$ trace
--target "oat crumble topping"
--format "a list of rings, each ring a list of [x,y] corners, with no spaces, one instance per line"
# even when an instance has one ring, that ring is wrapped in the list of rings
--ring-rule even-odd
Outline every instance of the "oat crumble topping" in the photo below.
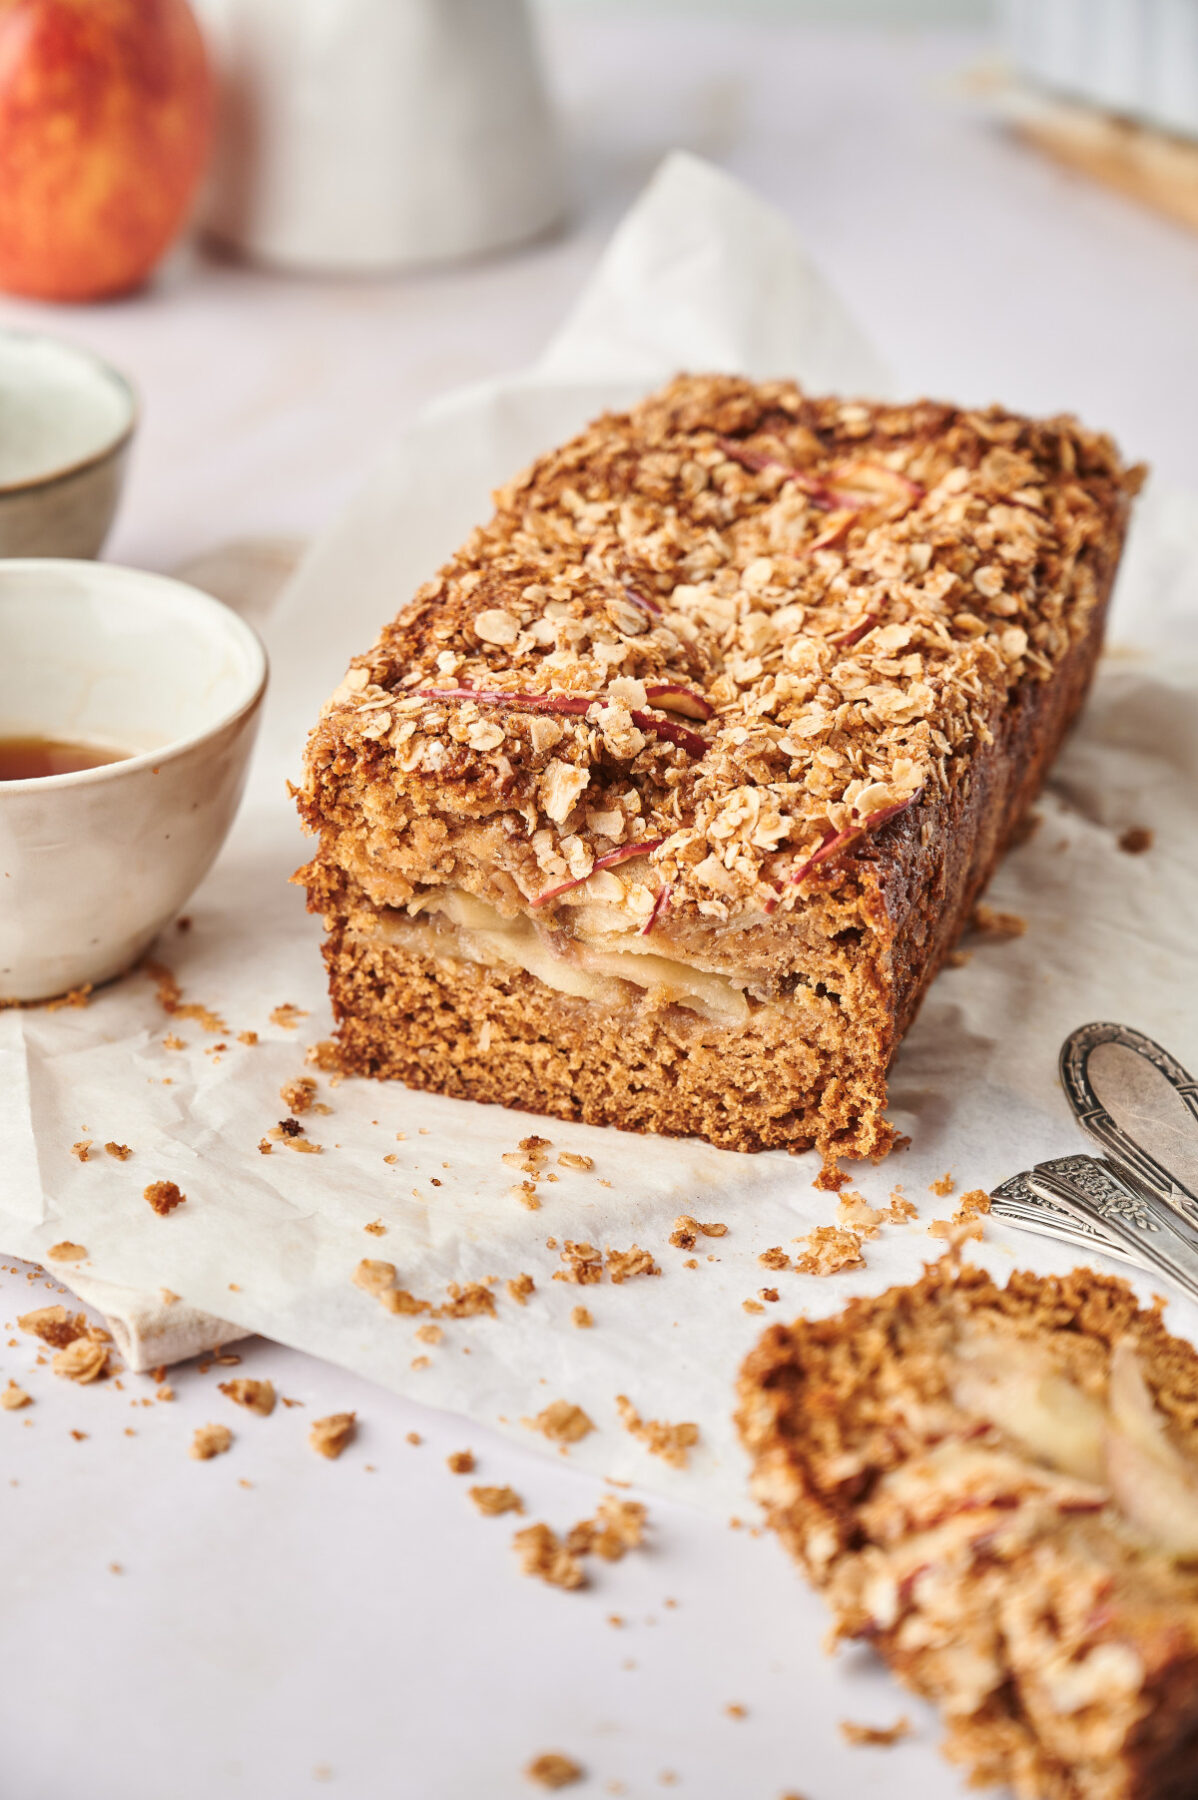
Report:
[[[798,1273],[829,1277],[846,1269],[865,1266],[861,1238],[856,1231],[833,1227],[816,1227],[796,1242],[807,1246],[803,1253],[795,1258],[794,1267]]]
[[[609,1245],[607,1252],[607,1271],[611,1282],[618,1284],[637,1276],[659,1276],[662,1271],[651,1254],[634,1244],[626,1251],[613,1250]]]
[[[411,796],[452,781],[529,820],[529,858],[517,878],[526,901],[599,872],[646,921],[668,888],[669,905],[719,919],[795,903],[813,870],[931,787],[945,784],[948,759],[967,742],[989,739],[993,689],[1047,678],[1084,627],[1094,597],[1073,575],[1108,526],[1100,495],[1136,486],[1107,440],[1064,418],[1040,422],[922,402],[871,409],[802,393],[791,383],[684,375],[625,414],[607,414],[500,490],[496,511],[348,672],[315,736],[305,805],[339,754],[393,762]]]
[[[85,1259],[88,1253],[85,1247],[67,1240],[65,1240],[50,1247],[47,1254],[50,1259],[63,1262],[75,1262]]]
[[[469,1497],[483,1516],[499,1516],[511,1512],[523,1514],[524,1509],[522,1499],[514,1489],[507,1485],[497,1486],[477,1485],[468,1489]]]
[[[890,1747],[911,1735],[912,1729],[908,1717],[902,1716],[890,1727],[878,1727],[846,1720],[840,1722],[840,1731],[846,1742],[853,1746]]]
[[[688,1466],[690,1450],[698,1443],[700,1434],[698,1425],[692,1421],[673,1424],[663,1421],[643,1419],[627,1396],[616,1395],[616,1406],[625,1429],[644,1443],[651,1454],[658,1456],[673,1468],[684,1469]]]
[[[553,1790],[560,1789],[579,1781],[584,1773],[582,1767],[571,1758],[559,1752],[544,1752],[527,1765],[525,1772],[527,1778],[545,1788]]]
[[[588,1584],[586,1572],[579,1558],[569,1552],[553,1530],[541,1521],[515,1532],[512,1542],[520,1561],[522,1573],[543,1580],[548,1584],[568,1590],[575,1590]]]
[[[558,1400],[549,1404],[534,1418],[525,1418],[521,1422],[531,1429],[539,1431],[550,1440],[564,1446],[579,1441],[595,1429],[594,1423],[580,1406],[565,1400]]]
[[[186,1195],[182,1193],[177,1184],[171,1181],[160,1180],[148,1184],[143,1191],[143,1196],[157,1214],[164,1217],[186,1201]]]
[[[58,1351],[52,1359],[51,1366],[55,1374],[82,1384],[89,1384],[104,1377],[109,1372],[109,1351],[104,1343],[95,1341],[89,1337],[79,1337]]]
[[[235,1378],[219,1384],[219,1391],[238,1404],[264,1417],[272,1414],[276,1403],[276,1394],[272,1381],[247,1378]]]
[[[337,1459],[354,1437],[356,1429],[356,1412],[341,1412],[314,1421],[309,1433],[309,1445],[326,1459]]]

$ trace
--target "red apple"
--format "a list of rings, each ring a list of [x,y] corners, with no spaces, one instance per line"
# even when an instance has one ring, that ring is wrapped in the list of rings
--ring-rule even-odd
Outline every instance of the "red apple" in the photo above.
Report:
[[[187,0],[0,0],[0,289],[61,302],[92,300],[128,291],[144,281],[184,225],[206,161],[212,130],[213,84],[199,28]]]

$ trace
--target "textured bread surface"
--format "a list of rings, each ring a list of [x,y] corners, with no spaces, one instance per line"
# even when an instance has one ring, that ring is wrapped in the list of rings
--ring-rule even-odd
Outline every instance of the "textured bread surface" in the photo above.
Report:
[[[1003,1289],[976,1268],[955,1272],[945,1261],[913,1285],[855,1301],[834,1318],[770,1328],[742,1368],[738,1425],[754,1464],[753,1485],[770,1523],[833,1608],[837,1637],[871,1643],[906,1685],[940,1705],[947,1727],[946,1752],[979,1782],[1008,1782],[1023,1800],[1181,1800],[1198,1792],[1198,1351],[1166,1331],[1158,1310],[1141,1310],[1127,1284],[1082,1268],[1061,1279],[1016,1273]]]
[[[627,414],[606,415],[497,494],[495,514],[352,666],[310,737],[300,809],[320,844],[302,879],[327,926],[331,991],[347,1066],[420,1086],[630,1129],[693,1133],[736,1149],[819,1146],[826,1154],[878,1155],[889,1146],[884,1077],[896,1046],[1034,794],[1088,688],[1135,482],[1109,442],[1065,418],[1041,422],[938,405],[882,406],[807,396],[791,384],[683,376]],[[464,896],[536,931],[535,967],[483,966],[444,921]],[[689,994],[679,969],[718,975],[741,999],[713,1013]],[[605,985],[588,999],[575,974],[602,962]],[[406,918],[430,924],[422,939],[399,929]]]

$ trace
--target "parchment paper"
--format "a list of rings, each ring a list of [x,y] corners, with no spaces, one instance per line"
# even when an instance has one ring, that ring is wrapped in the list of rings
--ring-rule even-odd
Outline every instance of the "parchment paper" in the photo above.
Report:
[[[274,684],[256,778],[225,854],[188,909],[191,929],[167,932],[156,951],[193,1001],[221,1016],[219,1032],[160,1010],[152,977],[134,972],[79,1009],[0,1013],[0,1246],[39,1261],[62,1239],[85,1246],[86,1263],[48,1265],[105,1303],[144,1362],[194,1352],[195,1312],[222,1320],[218,1335],[257,1331],[551,1448],[522,1422],[559,1398],[582,1405],[596,1429],[568,1452],[579,1465],[669,1490],[720,1512],[743,1505],[744,1464],[729,1424],[736,1367],[768,1318],[836,1309],[848,1295],[913,1277],[943,1246],[926,1228],[954,1208],[928,1184],[950,1170],[958,1188],[989,1185],[1036,1160],[1081,1147],[1054,1073],[1063,1035],[1091,1017],[1118,1018],[1147,1031],[1197,1068],[1198,661],[1192,653],[1198,574],[1198,509],[1185,497],[1148,494],[1120,585],[1114,636],[1137,644],[1108,654],[1083,723],[1058,764],[1036,833],[1008,859],[988,898],[1028,920],[1024,937],[966,942],[969,960],[938,979],[892,1073],[892,1114],[913,1143],[880,1167],[855,1170],[853,1185],[876,1205],[900,1182],[921,1216],[865,1244],[866,1268],[824,1280],[761,1266],[758,1255],[834,1218],[835,1199],[813,1189],[814,1157],[738,1156],[694,1143],[574,1126],[360,1081],[318,1082],[325,1114],[303,1116],[320,1155],[256,1146],[285,1110],[279,1086],[305,1072],[304,1047],[330,1032],[317,928],[287,877],[306,855],[283,784],[297,772],[304,733],[346,664],[486,509],[488,489],[606,404],[624,403],[683,365],[796,375],[812,386],[878,392],[886,377],[775,214],[726,178],[687,157],[672,158],[622,227],[574,315],[535,370],[446,400],[405,433],[351,511],[313,551],[280,599],[269,632]],[[442,1318],[439,1344],[417,1339],[422,1319],[391,1315],[350,1279],[363,1256],[395,1263],[402,1286],[440,1305],[450,1284],[495,1278],[495,1317]],[[552,1278],[562,1265],[548,1238],[651,1250],[662,1274],[581,1288]],[[647,1419],[698,1422],[701,1437],[685,1472],[669,1468],[619,1423],[620,1393]],[[991,1224],[976,1257],[1001,1276],[1014,1266],[1067,1269],[1077,1254]],[[502,1155],[535,1130],[552,1142],[538,1212],[519,1206]],[[667,1241],[682,1213],[729,1226],[690,1253]],[[152,1179],[177,1180],[188,1202],[163,1219],[141,1197]],[[1134,824],[1156,834],[1143,856],[1118,849],[1119,835]],[[522,1272],[537,1284],[522,1307],[504,1284]],[[1198,1316],[1176,1300],[1173,1327],[1194,1334]],[[562,1150],[593,1158],[589,1173],[556,1165]],[[106,1139],[132,1146],[127,1162],[104,1154]],[[590,1330],[570,1323],[578,1303],[594,1316]],[[182,1298],[164,1309],[154,1303],[163,1286]],[[70,1146],[95,1140],[86,1163]]]

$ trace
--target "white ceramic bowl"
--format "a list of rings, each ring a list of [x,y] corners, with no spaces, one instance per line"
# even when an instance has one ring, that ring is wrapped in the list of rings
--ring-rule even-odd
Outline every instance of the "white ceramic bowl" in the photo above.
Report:
[[[121,374],[92,354],[50,336],[14,329],[0,329],[0,557],[39,556],[93,557],[99,553],[112,522],[121,491],[129,446],[137,423],[137,400],[131,385]]]
[[[108,564],[42,559],[0,560],[0,738],[38,736],[80,741],[132,751],[126,759],[75,773],[0,783],[0,999],[35,1001],[114,977],[134,963],[203,877],[227,834],[242,793],[267,678],[266,654],[252,629],[218,601],[175,580]]]

